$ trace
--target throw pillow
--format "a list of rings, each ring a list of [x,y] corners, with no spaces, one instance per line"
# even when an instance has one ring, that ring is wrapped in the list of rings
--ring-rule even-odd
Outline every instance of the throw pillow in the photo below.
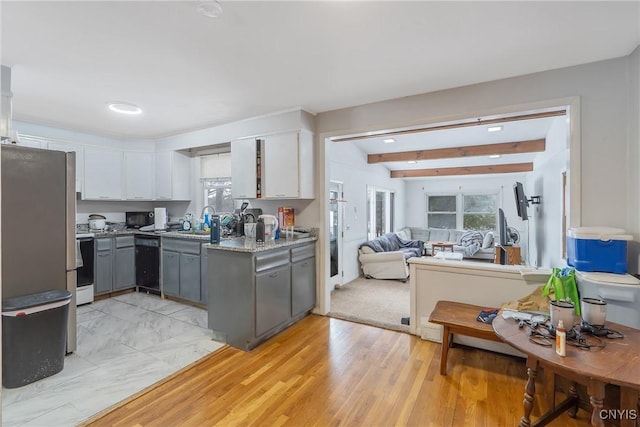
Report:
[[[485,249],[492,247],[492,246],[494,242],[494,234],[491,230],[485,234],[485,235],[483,239],[482,248]]]

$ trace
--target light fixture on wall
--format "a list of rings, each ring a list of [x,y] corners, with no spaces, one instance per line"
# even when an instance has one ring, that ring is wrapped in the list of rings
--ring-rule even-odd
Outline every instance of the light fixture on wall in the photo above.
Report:
[[[197,11],[201,14],[210,18],[217,18],[221,16],[223,11],[221,2],[217,0],[197,0]]]

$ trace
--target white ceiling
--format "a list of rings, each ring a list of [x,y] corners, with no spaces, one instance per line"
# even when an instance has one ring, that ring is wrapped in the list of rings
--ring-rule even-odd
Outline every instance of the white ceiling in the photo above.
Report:
[[[627,55],[640,43],[640,9],[638,1],[608,2],[380,2],[222,1],[224,10],[221,18],[212,19],[196,13],[196,1],[108,1],[1,1],[0,6],[2,29],[1,54],[2,64],[12,67],[13,119],[108,135],[133,138],[155,138],[299,107],[314,113]],[[144,108],[142,116],[118,116],[104,108],[106,101],[127,100]]]
[[[567,116],[559,116],[500,123],[502,130],[498,132],[488,132],[487,128],[494,125],[473,126],[469,127],[413,133],[393,136],[394,143],[387,144],[383,141],[388,137],[374,137],[351,142],[341,142],[336,144],[354,144],[366,154],[374,154],[436,149],[523,141],[537,139],[545,139],[554,123],[567,125]],[[545,154],[536,152],[504,155],[498,158],[490,158],[486,156],[474,156],[428,160],[422,160],[414,164],[410,164],[405,161],[401,162],[383,162],[382,165],[391,171],[403,170],[432,169],[455,167],[469,167],[485,165],[496,165],[533,162],[540,156]],[[547,156],[550,149],[554,153],[563,147],[547,145]]]

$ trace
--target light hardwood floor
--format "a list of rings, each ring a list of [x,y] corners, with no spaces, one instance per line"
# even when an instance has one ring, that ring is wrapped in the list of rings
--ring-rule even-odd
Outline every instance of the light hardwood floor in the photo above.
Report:
[[[440,345],[407,334],[320,316],[310,315],[249,353],[225,347],[142,394],[88,421],[85,426],[231,426],[235,425],[294,426],[516,426],[521,416],[526,370],[523,360],[481,350],[458,347],[450,351],[448,376],[439,375]],[[550,425],[555,426],[589,426],[588,412],[580,410],[576,421],[564,414]],[[532,415],[539,415],[540,409],[537,404]]]

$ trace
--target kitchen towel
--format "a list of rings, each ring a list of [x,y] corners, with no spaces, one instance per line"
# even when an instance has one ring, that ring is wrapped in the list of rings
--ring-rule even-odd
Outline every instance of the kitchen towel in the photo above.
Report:
[[[83,261],[80,246],[80,241],[76,239],[76,268],[83,267]]]

